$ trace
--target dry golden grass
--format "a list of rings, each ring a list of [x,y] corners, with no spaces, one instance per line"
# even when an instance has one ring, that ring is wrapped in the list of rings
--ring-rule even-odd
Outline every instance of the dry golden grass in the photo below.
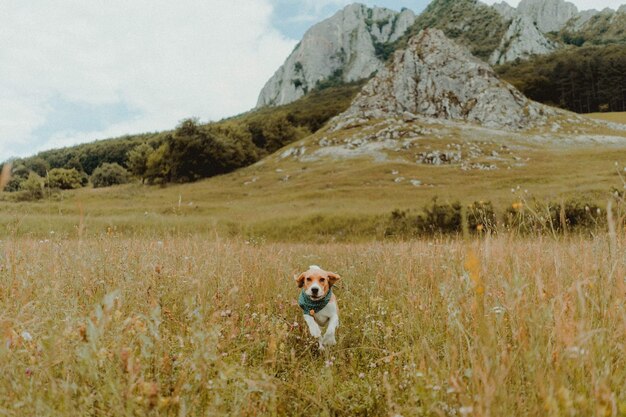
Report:
[[[625,250],[620,230],[610,238],[525,239],[503,236],[476,241],[458,240],[400,243],[334,244],[269,244],[195,237],[158,240],[125,238],[111,233],[83,240],[10,238],[0,243],[0,363],[0,416],[268,415],[539,416],[626,416],[626,369]],[[295,303],[298,291],[292,280],[293,274],[311,264],[319,264],[344,275],[337,289],[342,318],[336,348],[322,354],[316,351]]]
[[[610,112],[606,113],[596,113],[586,114],[586,116],[597,119],[613,122],[626,124],[626,112]]]

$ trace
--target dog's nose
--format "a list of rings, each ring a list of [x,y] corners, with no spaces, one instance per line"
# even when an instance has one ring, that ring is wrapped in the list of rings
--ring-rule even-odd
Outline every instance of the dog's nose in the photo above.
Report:
[[[312,288],[311,290],[314,295],[318,295],[317,294],[319,290],[318,288]]]

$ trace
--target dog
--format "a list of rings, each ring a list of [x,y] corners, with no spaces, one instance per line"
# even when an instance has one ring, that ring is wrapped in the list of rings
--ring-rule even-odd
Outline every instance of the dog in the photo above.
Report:
[[[324,270],[316,265],[311,265],[309,269],[295,278],[298,287],[302,289],[298,301],[299,306],[302,308],[305,322],[307,323],[311,336],[317,339],[320,350],[324,350],[326,346],[332,346],[336,344],[336,330],[339,325],[339,313],[336,298],[332,292],[332,288],[341,278],[338,274]],[[322,331],[320,326],[327,326],[326,333],[322,336]]]

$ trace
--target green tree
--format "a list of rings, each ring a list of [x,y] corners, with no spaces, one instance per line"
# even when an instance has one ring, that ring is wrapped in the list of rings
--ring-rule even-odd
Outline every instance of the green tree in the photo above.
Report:
[[[22,200],[29,201],[33,201],[38,200],[43,198],[44,194],[43,190],[44,188],[44,179],[35,172],[30,172],[29,177],[21,183],[20,188],[21,193],[20,198]]]
[[[151,167],[150,161],[153,155],[149,159],[149,171],[162,177],[166,176],[165,181],[188,182],[229,172],[233,170],[250,164],[258,159],[258,154],[248,131],[240,126],[223,125],[219,126],[212,125],[206,126],[200,126],[195,119],[189,119],[182,122],[173,134],[166,139],[166,145],[162,150],[162,154],[156,155]],[[158,167],[154,162],[160,161]]]
[[[108,187],[114,185],[124,184],[129,182],[129,172],[122,166],[116,163],[103,163],[102,165],[95,169],[91,177],[91,181],[94,187],[95,188]]]
[[[75,169],[55,168],[50,171],[47,178],[46,184],[48,188],[55,189],[67,190],[81,188],[82,184],[82,180],[83,176]]]
[[[134,148],[128,152],[127,157],[127,161],[128,167],[131,173],[136,176],[141,178],[143,184],[145,180],[148,168],[148,160],[150,156],[154,151],[154,150],[149,144],[143,143]]]
[[[50,169],[50,165],[47,161],[40,157],[33,157],[25,160],[24,163],[25,167],[30,171],[34,172],[41,177],[45,177],[47,173]]]
[[[28,178],[29,172],[28,167],[27,169],[22,160],[11,160],[12,167],[11,172],[11,176],[9,181],[4,188],[5,189],[0,191],[13,192],[19,191],[22,182]]]
[[[166,142],[149,155],[146,165],[145,177],[149,183],[165,183],[170,181],[171,175],[171,168],[168,159],[169,151],[169,147]]]

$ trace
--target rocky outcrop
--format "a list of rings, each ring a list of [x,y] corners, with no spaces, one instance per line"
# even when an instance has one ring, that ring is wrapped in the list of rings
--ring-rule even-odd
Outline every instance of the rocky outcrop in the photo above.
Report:
[[[514,61],[517,59],[527,59],[534,55],[548,54],[554,51],[558,48],[557,44],[547,39],[538,29],[530,17],[523,15],[517,15],[512,21],[499,46],[492,54],[489,61],[491,65],[502,64]]]
[[[555,32],[561,30],[569,20],[578,14],[578,9],[574,4],[561,0],[522,0],[517,7],[518,14],[522,14],[531,18],[539,30],[544,33],[551,32]]]
[[[595,10],[586,10],[579,13],[574,17],[568,21],[564,28],[569,31],[580,31],[589,20],[594,16],[600,13],[599,11]]]
[[[562,32],[565,37],[575,41],[578,46],[586,43],[599,44],[622,43],[626,42],[626,33],[623,28],[626,28],[626,6],[622,6],[616,11],[607,7],[601,11],[594,10],[582,12],[568,22]]]
[[[499,3],[495,3],[491,6],[506,20],[513,20],[517,15],[517,10],[504,1],[503,1]]]
[[[408,9],[398,12],[383,8],[369,8],[360,4],[352,4],[328,19],[317,24],[307,31],[301,41],[284,63],[266,84],[259,96],[257,107],[286,104],[296,100],[315,88],[318,82],[333,79],[337,81],[349,82],[366,78],[384,67],[386,46],[401,37],[413,23],[415,19],[414,13]]]
[[[553,110],[531,101],[509,84],[500,80],[489,65],[476,58],[466,49],[449,40],[440,30],[431,29],[422,31],[410,40],[406,49],[395,53],[392,63],[369,81],[347,111],[333,120],[335,128],[348,125],[354,120],[383,119],[392,117],[405,118],[412,114],[425,116],[431,118],[456,120],[476,123],[488,127],[521,129],[544,123],[547,117]]]

